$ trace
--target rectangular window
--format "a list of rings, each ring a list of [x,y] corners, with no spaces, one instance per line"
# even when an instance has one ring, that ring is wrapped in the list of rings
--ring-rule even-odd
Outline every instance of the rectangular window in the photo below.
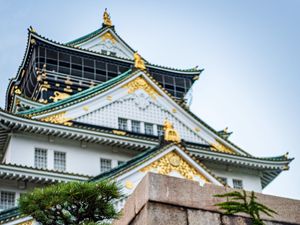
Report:
[[[101,158],[100,160],[101,172],[102,173],[106,171],[107,171],[111,170],[112,166],[112,163],[110,159],[105,159]]]
[[[47,168],[47,149],[35,148],[35,167],[40,168],[45,168],[43,169]]]
[[[161,125],[157,125],[157,135],[160,136],[164,135],[164,133],[163,126]]]
[[[15,206],[15,193],[13,192],[1,191],[0,198],[0,210],[3,210],[11,208]]]
[[[233,188],[239,189],[243,189],[243,181],[238,179],[233,179]]]
[[[152,135],[153,135],[153,124],[149,123],[145,123],[145,134]]]
[[[61,152],[55,151],[54,154],[54,168],[55,170],[64,171],[66,170],[66,154],[65,152]]]
[[[127,128],[127,119],[122,118],[118,118],[118,125],[119,129],[123,130],[127,130],[128,126]]]
[[[219,177],[220,180],[223,181],[224,184],[229,184],[227,182],[227,178],[225,177]]]
[[[140,122],[138,121],[132,120],[131,124],[132,126],[132,132],[139,133],[140,133]]]

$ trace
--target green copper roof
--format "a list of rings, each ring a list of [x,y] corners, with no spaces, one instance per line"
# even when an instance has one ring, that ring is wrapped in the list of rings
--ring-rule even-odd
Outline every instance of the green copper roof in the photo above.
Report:
[[[128,78],[129,78],[129,75],[133,74],[131,69],[122,74],[103,83],[99,84],[96,86],[77,93],[65,99],[42,106],[38,108],[31,109],[17,113],[19,115],[34,115],[38,114],[52,110],[59,109],[63,106],[66,107],[82,101],[86,99],[86,98],[90,98],[102,92]]]
[[[12,219],[13,218],[18,217],[20,216],[19,207],[14,207],[6,210],[4,210],[0,212],[0,224],[2,224],[6,221],[8,221]]]
[[[102,27],[90,33],[76,39],[72,41],[66,43],[67,45],[71,45],[73,46],[79,44],[88,40],[96,36],[102,32],[105,31],[107,27]]]

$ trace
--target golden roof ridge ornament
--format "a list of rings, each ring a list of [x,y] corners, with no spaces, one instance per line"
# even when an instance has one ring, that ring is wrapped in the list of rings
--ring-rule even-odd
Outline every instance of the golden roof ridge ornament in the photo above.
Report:
[[[177,130],[175,130],[173,124],[169,121],[166,119],[165,118],[164,125],[164,137],[165,141],[169,141],[179,143],[181,142],[181,139],[179,134]]]
[[[136,51],[134,54],[134,67],[138,69],[145,70],[146,70],[145,62],[144,61],[138,52]]]
[[[107,8],[105,8],[105,10],[103,14],[103,24],[106,26],[112,26],[112,22],[109,14],[107,11]]]

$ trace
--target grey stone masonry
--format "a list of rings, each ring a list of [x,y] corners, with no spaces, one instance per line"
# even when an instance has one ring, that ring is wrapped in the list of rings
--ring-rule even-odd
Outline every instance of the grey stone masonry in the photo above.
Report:
[[[242,214],[235,216],[225,215],[214,205],[222,200],[213,196],[216,194],[221,194],[227,192],[233,191],[234,189],[207,184],[202,188],[197,182],[152,173],[148,173],[137,187],[131,196],[127,200],[120,219],[113,222],[113,225],[204,225],[248,225],[252,224],[250,218]],[[275,210],[278,214],[272,217],[261,215],[266,225],[277,225],[300,224],[300,200],[295,200],[257,193],[258,201]]]

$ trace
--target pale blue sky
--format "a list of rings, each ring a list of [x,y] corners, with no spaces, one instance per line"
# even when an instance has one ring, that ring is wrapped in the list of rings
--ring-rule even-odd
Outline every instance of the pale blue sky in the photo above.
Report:
[[[289,171],[283,173],[265,189],[265,193],[300,199],[300,156],[298,144],[300,121],[300,106],[299,102],[300,90],[300,68],[299,64],[300,54],[300,12],[300,0],[265,0],[239,1],[235,0],[217,1],[170,1],[130,1],[62,0],[34,1],[0,0],[0,104],[4,108],[5,93],[9,78],[14,77],[21,62],[25,49],[27,37],[27,28],[31,25],[42,35],[60,42],[66,42],[93,31],[101,26],[103,9],[108,8],[117,32],[125,40],[145,58],[152,63],[179,68],[190,68],[197,65],[205,69],[199,81],[194,85],[192,111],[218,131],[227,126],[234,132],[231,140],[250,153],[257,156],[277,156],[289,151],[291,157],[296,157]]]

